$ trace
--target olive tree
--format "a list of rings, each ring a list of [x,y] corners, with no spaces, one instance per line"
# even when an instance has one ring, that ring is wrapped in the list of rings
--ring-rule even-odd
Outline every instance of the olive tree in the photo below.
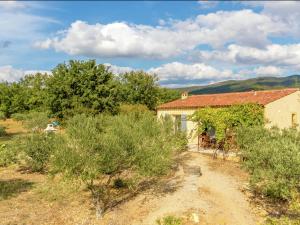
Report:
[[[69,121],[66,132],[65,144],[56,151],[52,164],[52,172],[57,173],[62,173],[67,177],[78,179],[82,181],[90,191],[96,211],[97,218],[101,218],[103,214],[110,206],[112,199],[112,191],[113,183],[123,171],[144,176],[143,177],[160,175],[165,173],[169,167],[172,161],[172,149],[173,151],[172,140],[173,137],[169,123],[162,123],[155,118],[150,112],[143,114],[133,114],[114,116],[107,116],[101,115],[96,117],[80,115],[74,117]]]

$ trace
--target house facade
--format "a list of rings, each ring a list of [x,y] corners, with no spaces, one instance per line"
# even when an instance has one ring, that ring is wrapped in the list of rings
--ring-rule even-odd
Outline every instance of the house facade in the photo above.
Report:
[[[179,129],[187,133],[189,140],[189,145],[198,144],[198,137],[196,133],[197,124],[188,119],[196,110],[205,107],[226,107],[237,104],[255,103],[264,106],[264,115],[266,122],[265,126],[268,127],[276,126],[281,129],[298,126],[300,122],[300,92],[298,88],[290,88],[288,89],[257,91],[242,92],[215,94],[209,94],[188,96],[186,92],[182,94],[181,99],[163,104],[157,107],[157,115],[159,119],[169,114],[175,123],[175,129]]]

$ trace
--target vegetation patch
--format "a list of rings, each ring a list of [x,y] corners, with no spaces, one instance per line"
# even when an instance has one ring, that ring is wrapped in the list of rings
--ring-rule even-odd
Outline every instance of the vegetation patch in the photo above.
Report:
[[[264,124],[264,118],[263,107],[257,104],[243,104],[239,105],[234,105],[226,107],[217,108],[213,108],[209,107],[198,109],[193,115],[189,116],[192,121],[197,123],[197,128],[196,133],[190,135],[195,135],[199,136],[206,135],[206,136],[210,143],[211,146],[211,142],[215,143],[211,147],[222,150],[226,153],[230,150],[237,150],[236,142],[235,137],[236,133],[235,131],[237,127],[245,127],[260,126]],[[207,137],[207,133],[214,133],[215,137],[211,141],[211,137]]]
[[[2,137],[6,135],[6,132],[5,127],[0,125],[0,137]]]
[[[168,216],[164,217],[161,219],[159,219],[155,222],[157,222],[157,225],[182,225],[182,219],[174,216]]]
[[[33,183],[25,180],[19,179],[11,179],[9,180],[0,180],[0,201],[3,200],[16,196],[22,192],[29,190],[33,185]]]
[[[300,133],[295,129],[280,130],[276,128],[269,130],[262,127],[253,127],[251,128],[241,128],[237,130],[237,138],[240,150],[242,154],[242,164],[246,170],[250,173],[250,186],[255,194],[258,196],[262,196],[274,202],[280,203],[280,214],[291,215],[290,219],[296,216],[299,220],[300,210],[299,186],[300,174]]]

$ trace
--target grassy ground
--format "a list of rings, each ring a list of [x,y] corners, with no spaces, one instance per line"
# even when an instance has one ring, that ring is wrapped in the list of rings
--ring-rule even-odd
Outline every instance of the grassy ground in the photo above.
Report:
[[[94,216],[88,192],[79,184],[69,184],[52,179],[42,174],[34,173],[30,173],[15,165],[7,167],[0,167],[0,212],[1,224],[98,224],[94,221]],[[1,119],[0,124],[6,128],[7,135],[0,138],[0,144],[8,144],[13,138],[26,134],[26,129],[22,126],[22,122],[18,122],[10,119],[3,121]]]
[[[8,119],[4,120],[0,120],[0,125],[5,127],[6,129],[7,135],[3,136],[5,137],[0,137],[0,144],[4,144],[8,142],[14,137],[16,137],[22,135],[26,133],[26,129],[22,126],[22,122],[19,121],[15,121],[11,119]]]

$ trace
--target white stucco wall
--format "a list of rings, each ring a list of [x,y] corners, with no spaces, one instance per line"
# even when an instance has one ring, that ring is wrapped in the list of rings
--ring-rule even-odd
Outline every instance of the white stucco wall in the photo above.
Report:
[[[296,114],[297,122],[299,125],[300,113],[300,91],[298,91],[277,100],[266,105],[265,106],[264,114],[267,121],[266,127],[269,127],[276,126],[281,129],[288,128],[292,126],[292,114],[294,113]]]
[[[159,118],[163,117],[161,116],[171,115],[174,120],[176,115],[186,115],[188,116],[193,114],[196,110],[197,109],[159,109],[157,112],[158,119]],[[188,138],[189,140],[189,144],[193,145],[198,143],[198,139],[196,136],[196,134],[195,129],[197,128],[196,123],[193,122],[187,119],[186,127],[187,131]]]

